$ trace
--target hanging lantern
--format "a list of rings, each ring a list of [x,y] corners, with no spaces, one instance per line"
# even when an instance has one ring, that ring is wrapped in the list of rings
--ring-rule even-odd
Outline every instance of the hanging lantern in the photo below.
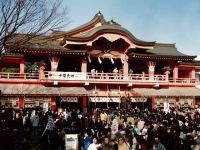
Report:
[[[90,64],[92,61],[90,57],[90,55],[88,55],[88,60]]]
[[[114,61],[112,57],[110,59],[112,64],[114,64]]]
[[[123,54],[122,56],[121,54],[121,63],[124,64]]]
[[[99,56],[98,59],[99,64],[103,63],[102,62]]]
[[[128,62],[129,57],[126,55],[125,56],[125,60]]]
[[[51,64],[51,71],[56,71],[57,69],[60,58],[58,57],[56,57],[52,56],[54,57],[49,57]]]

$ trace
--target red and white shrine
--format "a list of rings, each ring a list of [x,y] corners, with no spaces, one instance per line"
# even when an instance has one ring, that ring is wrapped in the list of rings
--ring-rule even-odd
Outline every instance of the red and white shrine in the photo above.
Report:
[[[167,104],[173,107],[177,106],[182,107],[194,107],[196,103],[195,97],[200,95],[200,90],[196,88],[195,67],[193,60],[196,56],[188,56],[178,51],[174,44],[165,44],[154,42],[143,41],[135,37],[126,29],[114,21],[106,21],[99,11],[91,21],[67,32],[61,31],[54,31],[50,36],[37,36],[26,43],[18,46],[12,46],[12,42],[16,42],[15,39],[7,46],[8,52],[1,58],[0,88],[1,92],[0,101],[2,107],[27,108],[48,106],[52,108],[72,106],[81,108],[84,110],[90,107],[118,107],[129,108],[137,106],[148,107],[150,104],[152,108],[159,107],[163,107]],[[20,39],[21,34],[16,36],[16,40]]]

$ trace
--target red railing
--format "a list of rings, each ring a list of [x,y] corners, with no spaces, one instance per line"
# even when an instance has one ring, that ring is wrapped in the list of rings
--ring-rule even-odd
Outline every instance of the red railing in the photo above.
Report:
[[[159,75],[157,74],[152,77],[151,77],[147,74],[129,74],[128,77],[129,80],[137,81],[137,80],[145,82],[150,82],[148,81],[153,82],[151,81],[155,82],[153,81],[160,82],[168,82],[168,79],[166,75]]]
[[[32,80],[43,81],[52,81],[56,80],[65,81],[75,81],[73,80],[80,81],[91,81],[96,82],[94,81],[103,82],[110,82],[114,81],[121,82],[143,82],[143,83],[147,82],[164,83],[183,84],[187,85],[188,84],[199,84],[199,83],[196,79],[186,78],[181,78],[175,79],[169,78],[165,75],[159,75],[157,74],[152,77],[151,77],[147,74],[128,74],[128,76],[124,76],[123,74],[119,73],[95,73],[87,72],[89,73],[75,72],[57,72],[47,71],[42,75],[38,73],[23,73],[25,74],[16,73],[0,72],[0,80],[17,81],[15,80],[22,81],[27,81],[27,82]]]
[[[124,79],[124,78],[123,74],[117,73],[94,73],[88,72],[86,76],[87,78],[87,80],[95,80],[110,81],[123,81]]]
[[[170,78],[169,81],[171,83],[185,84],[198,84],[199,83],[197,79],[185,78],[180,78],[176,79]]]
[[[124,76],[123,74],[117,73],[87,73],[87,79],[90,80],[97,80],[114,81],[138,81],[147,82],[151,81],[152,83],[152,81],[159,82],[157,81],[162,82],[168,82],[167,77],[166,79],[166,75],[154,75],[154,77],[152,78],[147,74],[128,74],[128,76]]]
[[[15,80],[21,79],[19,80],[23,79],[25,80],[34,79],[39,79],[39,74],[37,73],[23,73],[25,74],[15,73],[1,72],[0,73],[0,79],[17,79]]]

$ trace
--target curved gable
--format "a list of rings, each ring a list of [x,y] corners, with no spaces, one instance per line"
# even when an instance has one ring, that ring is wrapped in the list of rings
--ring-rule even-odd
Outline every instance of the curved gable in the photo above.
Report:
[[[148,42],[140,40],[135,37],[127,30],[118,25],[110,24],[104,24],[104,25],[97,27],[92,30],[88,32],[83,33],[79,35],[71,37],[69,36],[65,37],[65,39],[64,39],[66,43],[64,44],[66,45],[69,43],[74,43],[72,44],[79,43],[87,43],[87,45],[91,45],[91,43],[100,38],[103,37],[112,42],[118,39],[122,39],[129,43],[131,48],[135,48],[136,47],[141,48],[145,48],[152,49],[155,44],[155,42]]]
[[[72,36],[76,36],[89,31],[96,27],[100,26],[106,22],[104,18],[104,17],[101,12],[98,12],[90,21],[86,23],[75,28],[68,31],[53,31],[52,36],[55,38],[67,36],[74,37]]]

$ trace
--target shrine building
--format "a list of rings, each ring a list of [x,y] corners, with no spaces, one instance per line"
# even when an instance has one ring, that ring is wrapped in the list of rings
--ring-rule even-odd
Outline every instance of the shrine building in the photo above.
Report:
[[[196,86],[198,81],[195,75],[196,71],[196,66],[194,62],[195,56],[186,55],[177,50],[175,44],[170,44],[158,43],[154,41],[144,41],[135,37],[132,33],[113,20],[107,21],[100,11],[90,21],[80,26],[68,31],[53,31],[49,36],[37,36],[22,44],[16,44],[26,35],[22,34],[18,34],[9,42],[5,48],[5,52],[1,59],[0,68],[0,89],[1,93],[0,98],[0,107],[21,109],[24,108],[38,108],[49,107],[54,110],[60,107],[64,108],[68,107],[79,108],[86,111],[90,108],[120,108],[129,109],[137,107],[142,109],[146,108],[171,107],[194,107],[199,103],[200,89]]]

